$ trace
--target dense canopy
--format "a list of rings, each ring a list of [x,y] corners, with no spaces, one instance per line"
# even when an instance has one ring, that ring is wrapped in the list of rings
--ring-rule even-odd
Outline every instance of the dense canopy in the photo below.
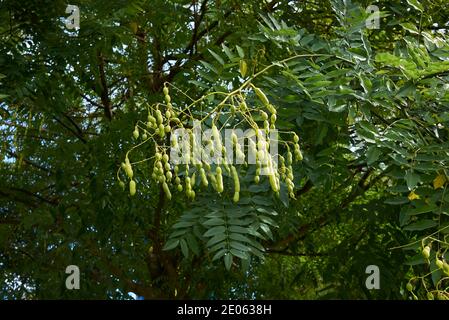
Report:
[[[70,4],[79,9],[66,13],[66,0],[0,0],[0,299],[129,299],[133,297],[173,299],[449,299],[449,218],[449,39],[449,10],[445,0],[390,0],[386,1],[342,0],[279,1],[275,0],[80,0]],[[175,166],[170,160],[171,132],[180,127],[192,134],[196,119],[202,127],[223,132],[227,128],[277,130],[279,165],[268,163],[269,175],[260,174],[263,165],[246,163],[225,165],[202,163]],[[66,266],[80,267],[80,289],[66,289]],[[255,149],[258,161],[269,148],[258,145],[239,148],[239,140],[231,139],[237,155]],[[380,288],[369,288],[367,266],[379,267]],[[77,19],[65,21],[71,13],[79,13],[79,28],[69,28]],[[381,10],[371,15],[370,4]]]

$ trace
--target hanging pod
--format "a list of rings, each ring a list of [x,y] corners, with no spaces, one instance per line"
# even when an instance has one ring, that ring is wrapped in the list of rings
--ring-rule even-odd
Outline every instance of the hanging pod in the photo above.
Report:
[[[132,179],[129,183],[129,185],[130,195],[133,196],[136,194],[136,182],[133,180]]]
[[[224,190],[223,182],[222,171],[221,167],[217,167],[216,172],[217,190],[218,193],[222,193]]]
[[[167,183],[165,182],[164,181],[162,185],[163,187],[164,192],[166,195],[168,200],[171,200],[172,196],[169,188]]]
[[[240,192],[240,184],[238,174],[236,168],[233,166],[231,166],[231,170],[234,182],[234,191],[236,192]]]

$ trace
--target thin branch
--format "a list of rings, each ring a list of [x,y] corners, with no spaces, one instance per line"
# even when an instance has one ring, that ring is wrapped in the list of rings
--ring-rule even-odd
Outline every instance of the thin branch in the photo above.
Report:
[[[97,107],[102,108],[104,107],[102,106],[91,99],[84,94],[81,94],[81,96],[91,104]]]
[[[366,183],[371,176],[372,170],[368,170],[362,177],[357,185],[348,197],[341,202],[337,207],[328,212],[311,222],[300,226],[295,232],[280,240],[267,246],[267,249],[274,250],[285,250],[292,244],[297,241],[304,239],[306,235],[329,224],[337,215],[341,210],[346,208],[358,197],[366,193],[384,174],[381,174],[371,179],[369,183]]]
[[[31,161],[25,158],[22,158],[22,161],[29,165],[30,165],[40,170],[50,173],[52,173],[52,171],[51,170],[46,168]],[[19,155],[9,150],[6,150],[6,153],[11,157],[15,157],[13,158],[19,159],[20,157]]]
[[[82,137],[84,136],[84,134],[82,130],[79,126],[69,115],[65,114],[63,114],[66,119],[68,119],[70,123],[74,126],[79,135]]]
[[[10,187],[9,190],[15,191],[26,194],[27,195],[35,198],[41,201],[42,202],[52,205],[57,205],[59,202],[56,200],[44,198],[44,197],[37,194],[31,191],[20,188],[12,187]]]
[[[69,131],[76,137],[85,144],[87,143],[87,142],[84,137],[83,137],[77,132],[65,124],[59,119],[55,116],[53,116],[54,121],[55,120],[65,128]]]
[[[105,68],[105,61],[103,56],[101,52],[98,52],[98,64],[100,79],[101,86],[102,88],[100,96],[105,114],[105,115],[108,120],[112,120],[113,115],[112,112],[112,107],[111,102],[109,96],[109,91],[106,79]]]

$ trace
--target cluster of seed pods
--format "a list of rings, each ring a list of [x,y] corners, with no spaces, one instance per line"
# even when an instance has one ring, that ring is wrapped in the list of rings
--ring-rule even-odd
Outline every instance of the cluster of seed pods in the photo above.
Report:
[[[173,191],[182,192],[190,199],[194,199],[199,188],[206,188],[210,185],[219,194],[224,192],[224,179],[233,179],[233,201],[238,202],[240,198],[240,186],[239,171],[241,166],[247,168],[249,164],[245,160],[245,152],[255,154],[255,168],[254,183],[258,184],[266,177],[274,193],[279,194],[282,180],[284,182],[290,197],[294,198],[294,174],[292,166],[294,161],[301,161],[303,157],[301,151],[297,134],[293,132],[284,132],[284,136],[292,137],[288,140],[276,140],[283,144],[285,152],[285,157],[277,154],[279,161],[275,162],[273,156],[270,152],[270,140],[262,137],[262,133],[267,134],[271,131],[276,129],[277,111],[261,89],[249,84],[247,89],[253,91],[262,106],[252,108],[248,106],[245,96],[242,92],[234,92],[227,96],[224,101],[232,100],[232,103],[222,103],[213,110],[216,119],[223,112],[243,120],[247,127],[254,129],[256,139],[248,139],[248,146],[243,146],[237,134],[231,133],[232,149],[235,150],[236,164],[227,158],[227,150],[222,142],[222,128],[218,128],[216,122],[212,121],[210,139],[203,139],[201,143],[209,147],[214,146],[209,155],[214,155],[214,150],[221,151],[220,159],[212,163],[207,158],[196,159],[194,154],[196,139],[195,132],[186,125],[194,120],[191,112],[188,113],[173,106],[168,86],[164,86],[163,91],[165,103],[149,107],[147,121],[136,124],[132,135],[135,140],[140,143],[127,153],[118,173],[118,178],[122,187],[126,190],[126,185],[119,176],[121,169],[129,181],[129,192],[132,196],[136,194],[136,183],[134,179],[133,165],[129,159],[129,153],[136,148],[147,142],[152,142],[155,149],[154,156],[147,159],[153,161],[151,176],[153,181],[160,185],[166,196],[170,201]],[[184,163],[180,164],[171,161],[170,148],[178,147],[178,139],[171,135],[172,131],[179,128],[185,128],[189,135],[189,141],[192,145],[192,153],[188,152],[183,154]],[[258,128],[263,122],[263,129]]]

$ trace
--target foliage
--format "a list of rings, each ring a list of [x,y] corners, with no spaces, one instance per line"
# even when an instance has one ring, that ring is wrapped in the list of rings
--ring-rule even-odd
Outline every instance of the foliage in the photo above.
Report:
[[[0,146],[0,284],[2,298],[50,299],[55,298],[129,298],[129,291],[146,298],[189,298],[388,299],[447,299],[448,274],[447,259],[449,221],[448,162],[449,111],[448,106],[449,46],[444,30],[449,17],[438,5],[439,1],[379,1],[381,30],[366,29],[368,1],[254,1],[214,0],[192,1],[80,1],[81,23],[79,31],[64,29],[65,1],[6,1],[0,2],[0,122],[2,142]],[[222,193],[200,184],[198,167],[195,194],[166,189],[165,180],[176,179],[168,168],[154,177],[162,141],[151,138],[155,127],[149,116],[156,118],[158,107],[170,109],[170,119],[187,128],[195,117],[212,127],[211,115],[224,99],[235,99],[222,110],[233,120],[251,116],[247,124],[263,123],[263,99],[257,98],[254,87],[261,88],[276,111],[275,125],[289,142],[297,134],[303,160],[291,163],[292,170],[281,171],[279,190],[265,177],[255,184],[256,166],[242,166],[238,171],[239,201],[235,201],[235,178],[224,180]],[[81,289],[70,291],[65,289],[65,267],[72,264],[81,267]],[[367,265],[378,265],[381,271],[381,290],[367,290],[365,284]],[[136,181],[137,189],[132,197],[116,179]],[[248,114],[236,108],[244,99],[251,110]],[[169,88],[170,100],[160,103]],[[287,147],[280,149],[287,159]]]

